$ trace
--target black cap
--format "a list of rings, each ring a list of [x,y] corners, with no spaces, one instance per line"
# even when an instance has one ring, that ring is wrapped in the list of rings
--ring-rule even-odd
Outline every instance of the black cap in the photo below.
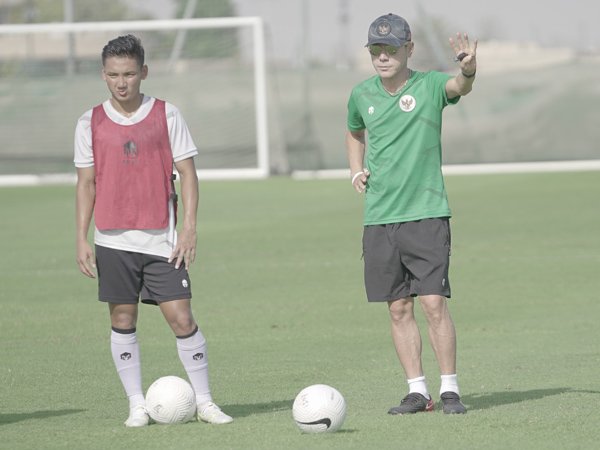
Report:
[[[409,25],[405,19],[395,14],[389,13],[378,18],[371,24],[369,29],[367,46],[375,44],[380,44],[391,45],[395,47],[400,47],[405,43],[411,40],[411,33]]]

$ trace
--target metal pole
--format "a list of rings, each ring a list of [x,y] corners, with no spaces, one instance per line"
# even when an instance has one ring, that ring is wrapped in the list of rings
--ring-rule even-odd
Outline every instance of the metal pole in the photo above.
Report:
[[[340,31],[338,52],[337,59],[337,69],[347,70],[351,67],[351,63],[348,51],[347,41],[349,34],[349,0],[340,0],[339,7],[339,14],[338,19]]]
[[[173,68],[175,64],[179,59],[185,43],[187,32],[188,31],[184,29],[180,29],[177,33],[173,47],[170,56],[168,64],[169,68]],[[193,17],[196,9],[197,0],[188,0],[184,10],[182,18],[184,19],[188,19]]]
[[[75,39],[73,33],[67,33],[67,48],[66,71],[67,76],[72,76],[75,72]],[[69,23],[74,22],[74,0],[64,0],[63,3],[64,13],[63,11],[64,22]]]
[[[308,41],[309,29],[309,9],[308,0],[302,0],[301,22],[302,26],[302,45],[301,49],[302,61],[302,105],[303,117],[302,117],[304,132],[303,134],[304,138],[308,138],[311,132],[310,115],[310,100],[309,77],[309,56],[308,51],[309,45]]]

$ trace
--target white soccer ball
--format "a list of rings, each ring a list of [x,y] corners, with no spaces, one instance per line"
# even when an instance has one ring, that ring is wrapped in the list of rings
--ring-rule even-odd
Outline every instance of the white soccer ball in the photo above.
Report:
[[[292,410],[293,418],[295,422],[302,432],[309,433],[334,432],[338,430],[343,424],[346,414],[346,403],[344,398],[339,391],[328,385],[320,384],[316,384],[307,387],[298,393],[294,401]]]
[[[185,380],[176,376],[167,376],[157,379],[148,389],[146,395],[146,409],[150,417],[158,424],[169,424],[184,423],[190,421],[194,416],[196,412],[196,401],[195,394],[190,384]]]

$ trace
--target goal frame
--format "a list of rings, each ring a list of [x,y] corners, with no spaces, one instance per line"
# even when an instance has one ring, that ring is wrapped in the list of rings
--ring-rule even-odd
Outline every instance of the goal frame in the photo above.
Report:
[[[264,28],[262,18],[255,16],[248,17],[232,17],[125,21],[44,23],[34,24],[14,24],[0,25],[0,35],[16,35],[46,33],[64,33],[98,31],[113,31],[180,30],[207,29],[242,27],[251,28],[253,37],[253,68],[255,107],[255,123],[257,158],[257,167],[222,169],[197,169],[199,179],[255,179],[268,178],[270,171],[267,109],[266,68]],[[68,180],[72,178],[67,174],[64,179]],[[16,176],[9,176],[14,183]],[[25,175],[30,181],[32,175]]]

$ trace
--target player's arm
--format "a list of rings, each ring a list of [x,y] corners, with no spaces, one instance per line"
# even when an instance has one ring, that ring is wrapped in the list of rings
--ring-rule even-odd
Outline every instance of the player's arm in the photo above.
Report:
[[[476,61],[477,39],[471,46],[467,33],[463,34],[457,33],[456,39],[450,38],[449,42],[456,56],[456,60],[459,64],[460,68],[460,73],[455,77],[448,80],[446,84],[446,93],[448,99],[466,95],[471,92],[476,73]]]
[[[95,278],[95,260],[93,251],[88,241],[88,234],[94,209],[96,188],[95,183],[95,170],[93,166],[84,168],[77,168],[76,203],[76,241],[77,261],[80,271],[85,275],[91,278]]]
[[[198,181],[197,174],[193,158],[188,158],[174,163],[180,177],[181,194],[183,209],[183,225],[178,235],[177,244],[168,262],[175,260],[175,267],[178,268],[183,260],[187,270],[195,260],[197,237],[196,224],[198,204]]]
[[[366,186],[369,175],[368,169],[363,168],[365,151],[365,130],[352,131],[348,130],[345,138],[348,161],[349,161],[351,181],[353,186],[359,193],[363,192]]]

